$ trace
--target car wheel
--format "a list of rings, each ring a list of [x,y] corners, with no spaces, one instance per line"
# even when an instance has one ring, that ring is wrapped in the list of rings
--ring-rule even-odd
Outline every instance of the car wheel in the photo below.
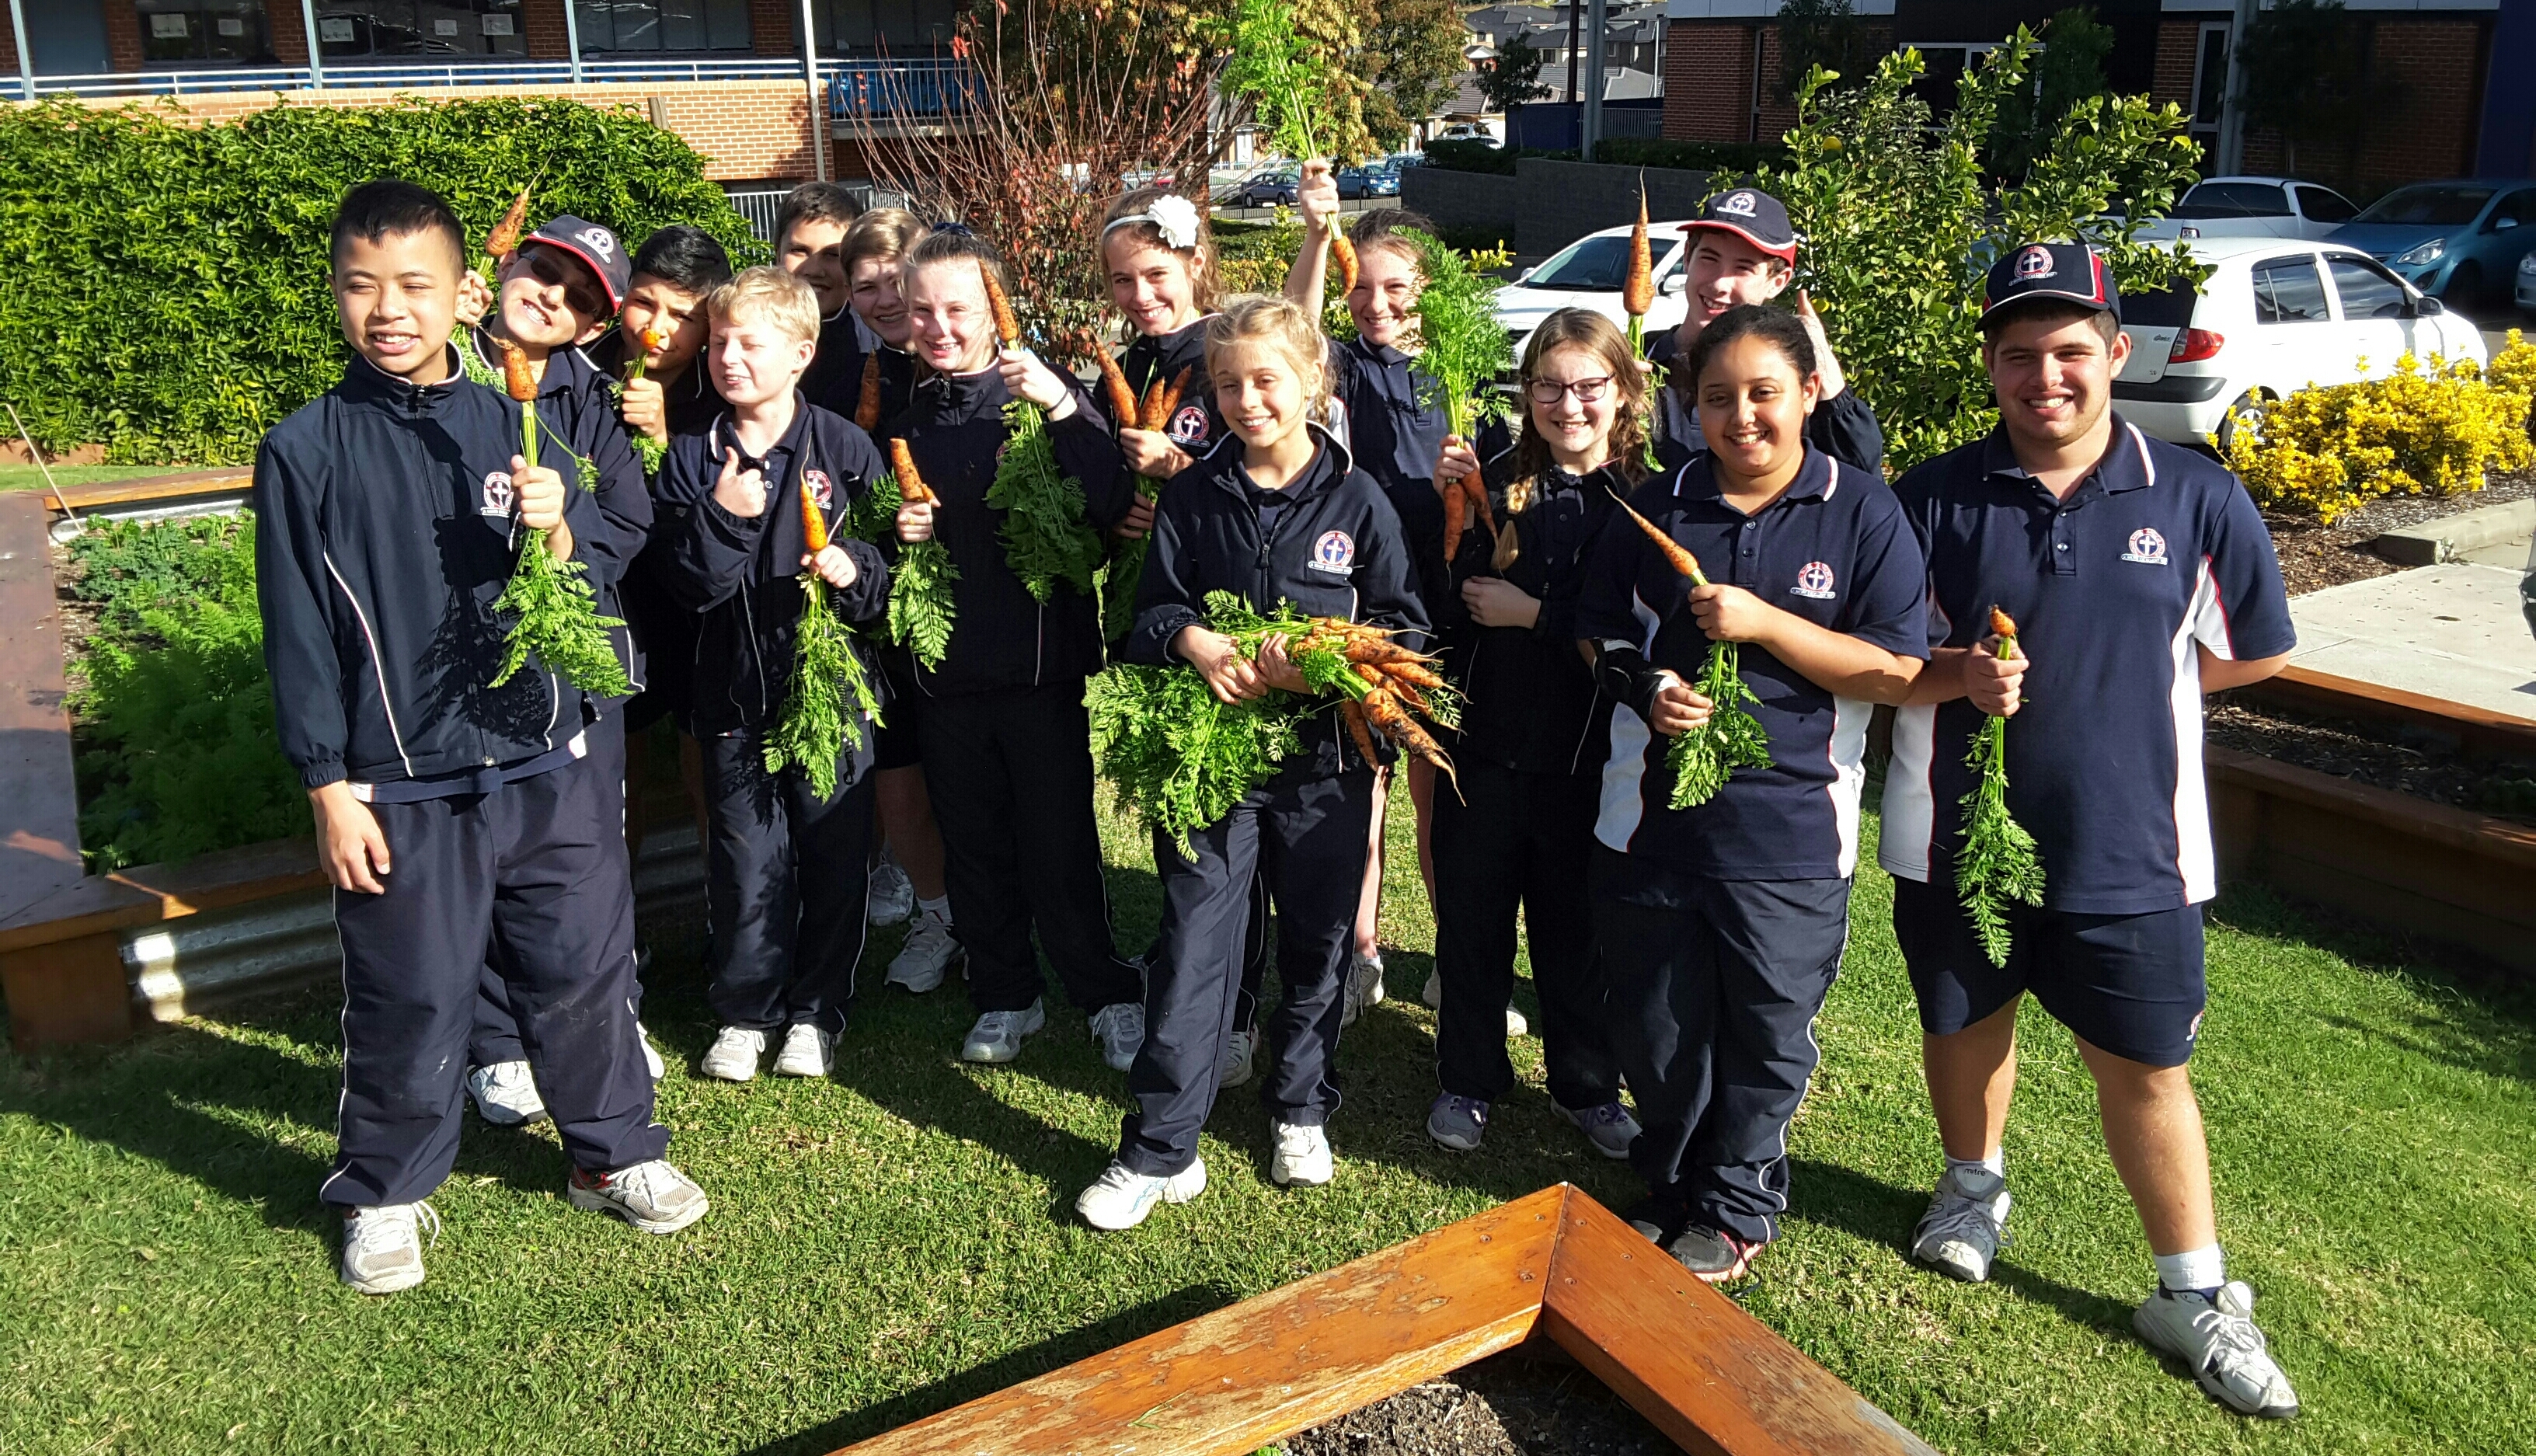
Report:
[[[2231,448],[2237,431],[2241,426],[2248,431],[2251,442],[2260,444],[2262,429],[2270,398],[2258,389],[2250,389],[2239,396],[2230,406],[2230,412],[2223,417],[2216,431],[2219,452],[2224,457]]]
[[[2469,318],[2480,309],[2484,300],[2483,277],[2479,265],[2471,261],[2457,265],[2442,292],[2442,301],[2452,308],[2466,313]]]

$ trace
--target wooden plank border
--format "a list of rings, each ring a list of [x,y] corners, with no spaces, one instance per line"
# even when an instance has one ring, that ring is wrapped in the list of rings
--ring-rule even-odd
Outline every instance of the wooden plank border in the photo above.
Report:
[[[858,1443],[838,1456],[1204,1456],[1243,1454],[1537,1336],[1553,1340],[1688,1451],[1719,1456],[1934,1456],[1932,1448],[1716,1291],[1704,1285],[1583,1192],[1563,1182],[1422,1236]]]

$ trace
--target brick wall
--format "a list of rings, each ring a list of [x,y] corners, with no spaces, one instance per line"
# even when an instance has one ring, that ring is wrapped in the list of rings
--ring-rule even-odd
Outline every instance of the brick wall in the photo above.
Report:
[[[1712,142],[1744,142],[1748,135],[1754,27],[1728,21],[1675,21],[1668,24],[1663,54],[1665,96],[1662,134],[1665,138]]]
[[[129,3],[112,3],[108,0],[91,0],[103,5],[103,19],[107,35],[111,69],[118,71],[141,70],[146,65],[137,9]]]
[[[567,60],[571,58],[570,33],[564,8],[569,0],[523,0],[521,20],[526,54],[529,59]]]
[[[2153,101],[2174,102],[2189,113],[2193,105],[2192,88],[2201,17],[2185,20],[2163,20],[2159,27],[2151,95]]]
[[[760,55],[792,55],[799,52],[798,29],[800,8],[797,3],[789,4],[784,0],[749,0],[753,53]]]

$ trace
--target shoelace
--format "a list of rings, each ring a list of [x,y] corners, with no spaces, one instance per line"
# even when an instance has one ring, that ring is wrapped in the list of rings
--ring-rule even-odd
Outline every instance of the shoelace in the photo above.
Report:
[[[353,1222],[356,1249],[365,1247],[382,1235],[371,1231],[393,1231],[401,1241],[412,1238],[418,1226],[427,1232],[426,1246],[434,1245],[442,1226],[440,1216],[428,1201],[405,1205],[378,1206],[365,1210]]]
[[[2241,1312],[2219,1303],[2207,1303],[2192,1316],[2192,1328],[2212,1340],[2213,1348],[2208,1359],[2212,1365],[2244,1363],[2248,1358],[2267,1358],[2267,1339],[2251,1321],[2250,1312]]]
[[[1941,1235],[1944,1240],[1962,1239],[1970,1242],[1975,1234],[1985,1234],[2000,1247],[2007,1243],[2007,1233],[1991,1216],[1985,1204],[1948,1191],[1941,1195],[1938,1205],[1927,1218],[1923,1227],[1923,1238],[1932,1234]]]
[[[1277,1135],[1278,1152],[1288,1156],[1305,1156],[1317,1151],[1320,1128],[1306,1126],[1289,1126],[1280,1129]]]
[[[1578,1114],[1577,1121],[1586,1126],[1617,1126],[1629,1120],[1627,1112],[1618,1103],[1598,1106]]]

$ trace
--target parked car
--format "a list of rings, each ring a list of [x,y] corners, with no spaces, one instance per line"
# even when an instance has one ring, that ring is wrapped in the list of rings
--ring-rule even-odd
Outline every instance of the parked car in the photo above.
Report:
[[[1300,171],[1290,168],[1267,171],[1255,174],[1236,186],[1225,199],[1226,205],[1254,208],[1295,205],[1299,199]]]
[[[2521,260],[2516,271],[2514,301],[2523,316],[2532,324],[2536,324],[2536,252],[2532,252]]]
[[[1501,146],[1501,140],[1488,131],[1483,125],[1471,123],[1455,123],[1447,126],[1434,140],[1457,142],[1477,142],[1492,148]]]
[[[1426,160],[1424,151],[1408,151],[1391,155],[1386,160],[1387,167],[1396,174],[1406,169],[1424,165]]]
[[[1631,226],[1623,225],[1589,234],[1522,274],[1498,293],[1497,319],[1507,330],[1518,358],[1533,331],[1548,314],[1561,308],[1578,307],[1594,310],[1625,328],[1621,291],[1628,266]],[[1687,310],[1683,295],[1687,255],[1679,221],[1652,224],[1649,234],[1658,294],[1644,322],[1648,335],[1678,326]]]
[[[1400,189],[1400,173],[1387,164],[1373,163],[1363,167],[1363,196],[1373,198],[1398,196]]]
[[[2461,307],[2489,302],[2514,276],[2522,259],[2536,249],[2536,180],[2484,178],[2450,180],[2408,185],[2387,194],[2329,236],[2332,241],[2358,247],[2390,266],[2416,287]]]
[[[1348,166],[1338,168],[1333,175],[1340,200],[1356,200],[1368,196],[1367,169],[1361,166]]]
[[[2268,237],[2202,239],[2188,245],[2193,259],[2214,269],[2197,297],[2186,284],[2123,298],[2124,332],[2130,337],[2131,354],[2111,388],[2116,408],[2145,433],[2171,442],[2206,448],[2206,435],[2217,433],[2224,447],[2234,428],[2228,417],[2232,409],[2257,430],[2266,405],[2310,384],[2330,385],[2387,373],[2406,352],[2486,361],[2486,347],[2476,326],[2358,248],[2334,242],[2303,243]]]
[[[2290,178],[2257,176],[2233,176],[2208,179],[2190,188],[2166,218],[2150,222],[2135,235],[2145,241],[2244,236],[2267,236],[2318,240],[2355,217],[2360,210],[2342,195],[2320,185]]]

